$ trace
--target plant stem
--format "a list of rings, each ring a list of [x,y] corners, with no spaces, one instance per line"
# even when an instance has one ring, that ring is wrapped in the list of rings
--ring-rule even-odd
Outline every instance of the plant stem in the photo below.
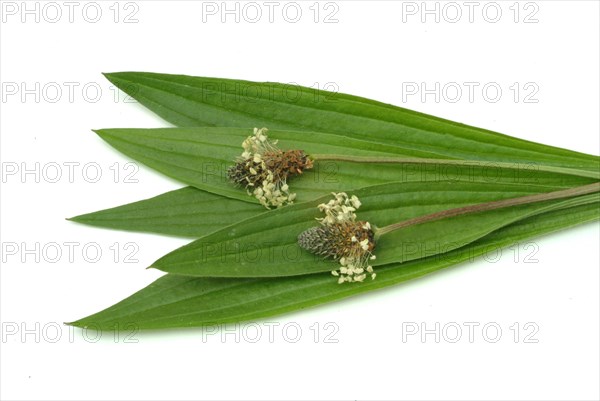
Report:
[[[399,229],[414,225],[456,216],[493,210],[503,208],[551,200],[571,197],[598,192],[600,191],[600,183],[595,183],[564,190],[501,200],[488,202],[467,206],[451,209],[444,210],[410,219],[383,227],[376,230],[376,236],[378,237]]]
[[[353,156],[329,154],[315,154],[310,156],[315,160],[330,161],[340,161],[360,163],[380,163],[387,164],[396,163],[401,164],[405,163],[412,164],[436,164],[466,166],[473,166],[493,167],[513,169],[519,169],[525,166],[533,166],[541,171],[566,174],[584,177],[600,179],[600,171],[591,171],[572,168],[534,164],[498,162],[491,161],[439,159],[415,158],[390,157],[386,156]]]

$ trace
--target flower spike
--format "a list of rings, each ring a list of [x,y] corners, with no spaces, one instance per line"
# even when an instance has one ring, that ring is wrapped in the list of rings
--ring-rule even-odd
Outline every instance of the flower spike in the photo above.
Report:
[[[373,280],[376,276],[370,263],[376,257],[372,253],[375,247],[374,233],[369,222],[363,221],[356,221],[355,211],[362,205],[356,196],[349,197],[346,193],[333,193],[334,198],[327,203],[318,205],[318,209],[325,213],[325,217],[317,219],[322,225],[310,228],[300,234],[298,238],[298,243],[300,247],[315,254],[339,260],[341,267],[332,271],[333,275],[338,277],[338,283],[351,282],[362,282],[369,274]]]
[[[301,150],[293,150],[283,151],[276,146],[278,141],[270,141],[267,135],[267,128],[254,128],[254,135],[247,138],[242,144],[244,151],[236,160],[236,164],[228,169],[227,173],[230,181],[243,186],[248,190],[249,195],[256,197],[262,205],[269,209],[273,207],[280,207],[288,203],[292,203],[297,194],[289,192],[289,188],[286,178],[301,174],[305,170],[313,167],[313,161]]]

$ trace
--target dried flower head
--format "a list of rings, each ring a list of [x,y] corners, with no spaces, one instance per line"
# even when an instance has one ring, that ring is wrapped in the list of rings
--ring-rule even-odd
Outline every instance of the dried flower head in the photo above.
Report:
[[[369,222],[363,221],[356,221],[355,211],[362,205],[356,196],[348,197],[347,193],[333,193],[334,199],[318,206],[319,210],[325,213],[325,217],[316,219],[321,223],[321,226],[313,227],[301,233],[298,238],[298,243],[302,248],[318,255],[339,260],[341,268],[331,271],[333,275],[338,276],[338,283],[351,282],[362,282],[369,274],[373,280],[376,276],[369,261],[376,259],[372,253],[375,247],[374,233]]]
[[[296,198],[296,193],[290,193],[287,181],[288,177],[301,174],[305,170],[313,167],[313,161],[301,150],[293,150],[283,151],[276,146],[277,142],[269,140],[267,134],[267,128],[254,128],[254,135],[247,138],[242,144],[244,151],[236,160],[236,164],[228,169],[227,173],[230,181],[243,186],[247,189],[249,194],[255,196],[267,209],[273,206],[279,207],[292,202]]]

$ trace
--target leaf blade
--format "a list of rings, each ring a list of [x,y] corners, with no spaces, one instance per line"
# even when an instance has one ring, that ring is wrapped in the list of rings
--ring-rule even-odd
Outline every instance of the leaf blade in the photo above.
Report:
[[[172,178],[206,191],[247,202],[258,203],[254,197],[248,196],[245,190],[231,184],[227,178],[227,169],[241,152],[241,144],[248,135],[250,130],[237,128],[201,128],[126,129],[107,129],[95,131],[100,137],[121,152]],[[570,187],[592,182],[592,179],[545,171],[534,165],[515,164],[513,168],[506,168],[502,165],[469,160],[465,166],[425,163],[358,163],[334,160],[317,162],[315,169],[306,171],[302,176],[294,177],[290,184],[298,196],[298,201],[310,200],[334,191],[346,191],[387,182],[402,181],[435,181],[447,176],[457,181],[477,181],[526,182]],[[361,157],[387,157],[396,155],[391,147],[371,142],[345,138],[338,135],[313,132],[283,131],[274,130],[271,137],[280,141],[281,149],[301,149],[309,153],[337,153]],[[417,154],[407,153],[402,155],[414,159]]]
[[[193,276],[216,277],[271,277],[308,274],[332,270],[337,265],[332,261],[323,259],[301,250],[297,243],[297,236],[303,231],[316,225],[315,218],[321,217],[316,207],[319,203],[327,202],[329,196],[314,201],[294,205],[243,221],[208,235],[173,251],[154,262],[151,267],[170,273]],[[423,253],[434,254],[460,247],[501,227],[527,217],[557,208],[562,208],[584,203],[598,202],[599,194],[593,194],[564,200],[562,199],[501,209],[480,213],[455,217],[412,226],[389,234],[378,240],[376,252],[377,258],[371,265],[378,266],[421,258]],[[385,185],[363,188],[354,192],[363,203],[358,215],[359,219],[368,221],[375,226],[382,226],[454,207],[465,206],[500,199],[508,199],[527,194],[547,192],[544,187],[510,187],[506,185],[453,183],[438,184],[435,188],[427,183],[390,183]],[[408,252],[407,244],[417,244],[422,251]]]
[[[154,233],[191,238],[197,238],[208,234],[216,230],[255,216],[264,211],[250,203],[227,198],[191,187],[184,187],[147,199],[95,212],[84,214],[70,218],[68,220],[97,227],[133,231]]]
[[[122,301],[104,310],[68,324],[79,327],[86,327],[104,330],[124,329],[131,324],[140,329],[159,329],[181,327],[194,327],[259,319],[294,311],[357,295],[420,277],[459,263],[494,249],[505,247],[514,243],[580,224],[598,220],[600,214],[596,205],[584,205],[558,211],[544,213],[507,226],[465,247],[450,252],[442,258],[434,257],[417,260],[400,265],[391,265],[381,269],[377,279],[356,285],[337,285],[330,276],[320,274],[270,279],[216,279],[187,277],[167,274],[150,285]]]
[[[411,151],[421,152],[423,157],[518,162],[522,163],[535,162],[543,164],[585,169],[596,172],[600,169],[598,157],[531,142],[364,98],[338,93],[332,93],[299,86],[274,83],[139,72],[118,72],[104,75],[114,84],[166,120],[178,126],[232,126],[243,127],[266,126],[270,128],[307,130],[341,134],[352,138],[370,140]]]

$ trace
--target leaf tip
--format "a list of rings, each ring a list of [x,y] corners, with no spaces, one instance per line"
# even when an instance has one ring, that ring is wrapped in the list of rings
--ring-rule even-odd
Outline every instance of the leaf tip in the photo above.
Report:
[[[87,317],[79,320],[74,321],[70,322],[63,322],[64,325],[75,327],[87,330],[102,331],[107,329],[103,323],[98,322],[88,319],[91,317]]]
[[[126,83],[129,79],[131,75],[131,74],[135,74],[135,72],[102,72],[101,74],[109,81],[114,84],[121,89],[122,89],[119,85]]]
[[[112,80],[115,76],[118,73],[110,72],[101,72],[102,75],[108,80],[112,82]]]
[[[86,214],[82,214],[84,215],[80,215],[69,217],[65,217],[65,220],[70,222],[81,223],[83,222],[84,224],[86,221]]]
[[[101,129],[91,129],[91,131],[97,135],[102,138],[104,138],[105,132],[107,130]]]

